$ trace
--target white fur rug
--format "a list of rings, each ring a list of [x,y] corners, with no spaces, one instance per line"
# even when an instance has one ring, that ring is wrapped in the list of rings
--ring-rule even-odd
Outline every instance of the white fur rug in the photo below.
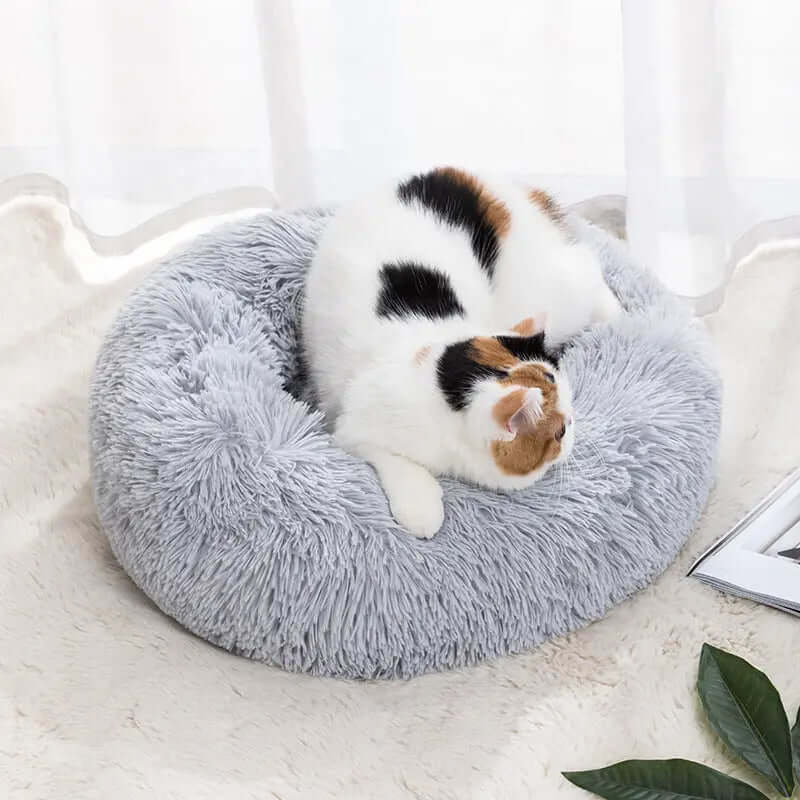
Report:
[[[26,798],[215,798],[313,798],[566,798],[587,796],[561,779],[560,770],[597,767],[629,757],[689,757],[744,777],[706,727],[693,688],[700,645],[706,640],[741,654],[767,671],[786,697],[792,719],[800,702],[800,620],[714,591],[683,577],[694,555],[723,532],[800,460],[800,253],[789,250],[762,255],[739,267],[723,309],[709,320],[727,389],[718,486],[698,530],[678,560],[659,581],[591,627],[526,654],[455,673],[432,675],[406,683],[348,683],[288,674],[230,655],[193,637],[159,612],[130,582],[115,563],[97,524],[88,483],[86,444],[86,388],[96,348],[117,307],[147,266],[109,285],[86,283],[63,255],[61,228],[43,208],[16,206],[0,217],[0,377],[0,796]],[[79,263],[89,281],[120,265]]]

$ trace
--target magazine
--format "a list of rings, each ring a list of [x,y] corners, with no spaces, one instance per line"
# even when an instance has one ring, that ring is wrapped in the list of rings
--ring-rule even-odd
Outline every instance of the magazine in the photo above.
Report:
[[[688,574],[719,589],[792,613],[800,615],[800,468],[791,474],[725,535],[695,561]]]

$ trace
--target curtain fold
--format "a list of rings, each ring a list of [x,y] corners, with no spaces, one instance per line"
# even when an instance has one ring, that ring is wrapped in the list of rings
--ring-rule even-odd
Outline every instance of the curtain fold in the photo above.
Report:
[[[47,175],[67,190],[72,208],[97,235],[118,236],[187,202],[230,188],[261,187],[263,203],[273,185],[269,119],[262,69],[262,45],[255,23],[253,3],[246,0],[219,2],[84,0],[5,0],[0,5],[0,179],[31,175],[32,189],[42,190],[47,183],[36,175]]]
[[[719,306],[735,265],[759,245],[784,239],[800,239],[800,106],[800,50],[795,43],[800,24],[800,5],[792,0],[770,0],[756,4],[746,0],[623,0],[628,243],[639,260],[657,273],[672,290],[691,299],[700,314]]]
[[[800,26],[800,4],[788,0],[628,0],[496,1],[490,8],[474,0],[441,0],[426,4],[356,0],[66,0],[5,0],[0,6],[0,202],[20,193],[48,194],[71,207],[74,221],[102,253],[123,252],[194,217],[248,208],[339,203],[373,182],[441,162],[509,174],[555,192],[567,205],[603,195],[627,196],[627,232],[633,252],[674,290],[708,311],[720,302],[733,265],[759,243],[800,235],[800,110],[796,103],[800,77],[800,50],[793,41]]]

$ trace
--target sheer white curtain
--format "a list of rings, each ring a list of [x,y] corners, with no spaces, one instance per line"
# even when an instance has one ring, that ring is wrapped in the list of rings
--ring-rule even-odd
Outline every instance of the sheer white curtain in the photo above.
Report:
[[[699,311],[711,310],[721,302],[725,284],[735,264],[764,242],[800,238],[800,16],[800,3],[790,0],[623,0],[625,83],[625,120],[629,243],[636,254],[679,293],[694,298]]]
[[[537,176],[571,200],[624,188],[621,31],[617,1],[552,3],[499,0],[489,10],[485,3],[445,0],[429,3],[361,0],[66,0],[4,0],[0,5],[0,179],[33,172],[56,178],[68,191],[70,204],[93,232],[112,236],[150,219],[200,195],[217,204],[269,202],[266,192],[207,197],[234,187],[264,187],[284,205],[338,202],[380,177],[438,163],[458,163]],[[17,179],[6,194],[26,183],[41,189],[43,180]]]
[[[12,178],[3,195],[19,191],[54,192],[71,205],[93,232],[112,237],[144,224],[143,228],[117,241],[98,238],[98,244],[127,248],[193,215],[217,211],[243,203],[267,202],[274,182],[262,44],[252,3],[239,0],[203,2],[191,0],[1,0],[0,5],[0,179]],[[146,222],[189,201],[190,206],[168,213],[161,226]],[[239,188],[220,197],[214,193]]]
[[[192,217],[247,206],[336,203],[378,178],[439,163],[455,163],[509,173],[550,188],[567,204],[598,195],[628,195],[629,235],[633,249],[675,289],[708,307],[718,301],[731,264],[759,240],[795,234],[795,220],[763,224],[800,213],[800,113],[796,104],[800,59],[792,34],[800,29],[800,7],[792,0],[594,0],[528,0],[402,2],[395,0],[4,0],[0,5],[0,202],[18,192],[53,193],[69,204],[99,250],[125,250]]]

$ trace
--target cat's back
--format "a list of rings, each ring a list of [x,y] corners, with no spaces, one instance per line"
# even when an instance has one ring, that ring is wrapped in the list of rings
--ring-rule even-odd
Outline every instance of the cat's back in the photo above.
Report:
[[[571,241],[556,203],[543,191],[509,181],[445,166],[383,185],[338,210],[321,238],[307,278],[303,331],[307,360],[324,409],[335,413],[337,400],[356,372],[391,353],[400,358],[432,342],[467,338],[477,332],[506,331],[523,319],[543,313],[548,320],[548,331],[559,341],[592,320],[593,297],[605,288],[595,255]]]
[[[337,332],[365,324],[380,330],[393,321],[411,322],[415,318],[439,320],[456,315],[486,322],[502,250],[519,238],[521,228],[530,228],[531,205],[523,190],[509,183],[494,181],[463,170],[446,167],[385,183],[337,209],[321,238],[307,277],[306,322],[313,327],[326,318],[338,320]]]
[[[386,183],[360,196],[336,212],[322,235],[307,278],[307,291],[312,301],[321,289],[331,296],[337,296],[361,307],[377,307],[376,299],[386,267],[402,269],[406,267],[439,272],[459,285],[452,287],[465,295],[464,302],[470,302],[470,290],[487,288],[485,282],[475,281],[481,275],[475,271],[473,251],[463,232],[447,225],[427,208],[404,197],[403,188],[407,182]]]
[[[367,363],[383,358],[388,350],[407,349],[410,353],[433,338],[451,335],[469,321],[489,320],[490,282],[476,260],[470,240],[463,230],[448,224],[426,204],[402,188],[412,179],[381,185],[336,211],[322,235],[308,272],[303,317],[303,337],[307,360],[323,408],[335,412],[336,400],[354,374]]]

